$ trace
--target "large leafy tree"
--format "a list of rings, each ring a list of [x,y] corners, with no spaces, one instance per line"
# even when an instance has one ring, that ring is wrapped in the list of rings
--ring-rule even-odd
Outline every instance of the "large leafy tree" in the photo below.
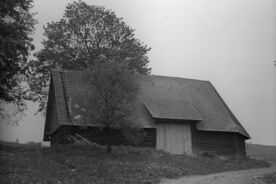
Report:
[[[113,11],[105,9],[104,7],[87,5],[85,2],[79,1],[67,5],[64,15],[60,21],[48,23],[44,28],[45,32],[45,38],[42,43],[44,47],[43,49],[36,53],[37,60],[30,62],[29,79],[30,77],[29,83],[31,88],[34,93],[33,100],[40,102],[40,110],[44,110],[47,91],[43,90],[47,87],[51,68],[82,70],[89,67],[93,67],[97,59],[102,55],[110,62],[123,63],[128,63],[128,70],[146,75],[150,70],[147,66],[149,60],[146,53],[151,49],[134,37],[134,30],[125,24],[122,18],[118,18]]]
[[[35,49],[31,42],[32,41],[31,34],[34,29],[34,25],[36,22],[32,15],[35,15],[29,12],[32,7],[32,0],[1,0],[0,3],[0,97],[1,105],[3,101],[8,102],[12,102],[17,104],[19,109],[24,109],[25,105],[23,97],[27,97],[26,92],[21,86],[21,82],[24,77],[25,71],[30,50]]]
[[[88,94],[84,103],[74,108],[80,113],[76,117],[76,119],[84,117],[87,122],[96,124],[101,130],[107,132],[107,152],[110,153],[111,151],[112,139],[111,135],[113,129],[121,130],[122,134],[130,141],[134,143],[138,143],[143,139],[144,133],[137,124],[133,122],[135,115],[134,111],[136,105],[137,95],[139,91],[139,86],[137,82],[137,78],[133,74],[126,63],[107,62],[106,58],[100,60],[102,61],[95,61],[94,66],[86,70],[83,74],[83,83],[86,84]]]

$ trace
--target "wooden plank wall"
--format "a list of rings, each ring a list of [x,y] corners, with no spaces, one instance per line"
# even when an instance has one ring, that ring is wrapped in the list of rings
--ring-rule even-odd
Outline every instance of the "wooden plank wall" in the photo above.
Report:
[[[245,155],[245,139],[237,133],[222,132],[196,131],[195,130],[194,143],[193,141],[194,152],[201,153],[203,152],[207,152],[219,155],[238,155],[244,157]]]
[[[163,150],[170,153],[175,154],[185,154],[183,153],[190,155],[192,154],[192,146],[191,133],[191,129],[189,124],[181,124],[163,123],[159,123],[157,127],[157,149]]]
[[[56,104],[56,100],[54,96],[55,95],[52,95],[53,101],[51,102],[54,102],[50,104],[51,107],[50,108],[49,119],[50,127],[50,131],[52,132],[56,130],[59,126],[58,119],[57,108],[55,104]]]
[[[61,126],[52,134],[51,139],[51,145],[63,144],[67,144],[69,143],[67,139],[67,136],[69,132],[69,127],[67,126]]]
[[[195,126],[191,126],[192,131],[192,136],[185,138],[190,140],[185,144],[180,144],[181,136],[180,132],[185,132],[189,131],[185,126],[181,127],[168,125],[164,124],[163,128],[159,129],[145,129],[146,133],[146,138],[137,146],[150,147],[157,147],[157,149],[162,149],[169,152],[178,154],[180,150],[184,150],[189,153],[191,152],[199,154],[203,152],[208,152],[219,155],[233,155],[242,157],[246,157],[245,142],[244,137],[237,133],[218,132],[196,131]],[[65,125],[60,127],[57,131],[52,134],[51,142],[54,146],[54,144],[65,144],[69,141],[66,139],[67,135],[77,133],[92,141],[103,145],[107,143],[107,131],[100,132],[97,128],[93,127],[86,128],[82,128],[78,126],[67,126]],[[112,145],[132,145],[119,131],[114,130],[112,134]],[[182,148],[181,145],[185,145]],[[171,126],[172,128],[167,128]],[[164,142],[161,144],[162,140]]]
[[[69,134],[74,135],[75,133],[79,134],[84,137],[93,142],[104,145],[107,144],[107,139],[108,135],[107,131],[103,130],[99,130],[98,128],[94,127],[86,127],[74,126],[70,126],[70,130]],[[146,135],[143,141],[139,144],[136,146],[151,147],[155,147],[156,145],[156,130],[153,128],[145,128],[144,130],[146,134]],[[130,141],[125,138],[120,131],[121,130],[112,130],[111,136],[112,138],[112,145],[134,145]]]
[[[245,142],[244,138],[240,135],[236,135],[234,140],[235,148],[235,155],[243,157],[246,157],[246,153]]]

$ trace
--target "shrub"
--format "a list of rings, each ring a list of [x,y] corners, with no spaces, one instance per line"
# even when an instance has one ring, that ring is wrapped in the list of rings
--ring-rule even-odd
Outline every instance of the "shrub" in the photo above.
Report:
[[[209,152],[203,152],[199,155],[201,155],[201,157],[210,158],[215,158],[215,155]]]

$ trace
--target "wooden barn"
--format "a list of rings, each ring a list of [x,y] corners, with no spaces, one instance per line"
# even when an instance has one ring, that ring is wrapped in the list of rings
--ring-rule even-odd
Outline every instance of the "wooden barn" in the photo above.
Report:
[[[146,76],[138,76],[138,78],[141,89],[139,93],[139,102],[136,108],[135,121],[146,131],[146,138],[137,146],[152,147],[174,154],[186,154],[190,155],[205,152],[220,155],[234,155],[245,156],[245,140],[250,138],[250,136],[227,106],[214,87],[209,81],[205,81],[172,77],[150,75]],[[97,127],[78,115],[75,108],[80,108],[83,102],[87,99],[86,92],[82,78],[83,72],[79,71],[70,71],[64,72],[56,71],[52,71],[49,92],[44,135],[44,141],[51,141],[51,145],[58,144],[66,144],[70,142],[67,136],[76,135],[81,135],[93,142],[104,144],[106,143],[107,132],[101,131]],[[114,145],[127,145],[132,144],[124,138],[119,130],[114,130],[111,136]]]

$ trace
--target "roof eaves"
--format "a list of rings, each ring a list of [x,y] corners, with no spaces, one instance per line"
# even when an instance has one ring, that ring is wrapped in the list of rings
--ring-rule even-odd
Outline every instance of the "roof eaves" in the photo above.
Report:
[[[61,73],[60,71],[53,70],[52,73],[55,96],[56,100],[56,104],[57,110],[58,118],[60,125],[66,125],[70,124],[70,120],[67,116],[68,112],[67,113],[66,102],[64,95],[64,89],[62,84]]]
[[[69,119],[71,120],[72,113],[71,108],[71,99],[70,90],[68,84],[68,78],[67,74],[68,74],[65,70],[64,73],[63,71],[61,75],[62,77],[62,81],[64,92],[65,99],[65,103]]]
[[[52,93],[53,87],[52,83],[53,79],[51,74],[50,79],[50,83],[48,93],[47,106],[46,111],[46,115],[44,128],[43,141],[49,141],[50,139],[49,140],[49,135],[47,131],[48,131],[50,130],[46,130],[49,125],[49,119],[48,119],[50,111],[50,103],[52,103],[51,100],[53,92]]]
[[[202,119],[198,119],[192,118],[194,119],[188,118],[179,118],[175,117],[171,118],[161,117],[155,117],[153,118],[159,119],[163,119],[163,120],[167,119],[179,121],[183,120],[184,121],[192,121],[199,122],[204,120]]]
[[[171,76],[157,75],[145,75],[148,77],[152,77],[165,78],[172,79],[187,80],[191,81],[204,82],[211,82],[208,80],[194,79],[189,78],[177,77]]]
[[[153,118],[162,119],[167,119],[176,120],[180,120],[195,121],[203,121],[203,119],[199,118],[192,118],[194,119],[188,118],[179,118],[175,117],[169,118],[161,116],[159,116],[152,112],[146,102],[142,100],[144,105],[145,106],[147,110]]]
[[[251,138],[247,131],[244,128],[236,117],[232,112],[225,102],[222,98],[218,92],[212,84],[211,82],[208,82],[209,84],[218,96],[221,101],[229,114],[234,122],[236,123],[235,125],[237,132],[241,134],[249,139]],[[241,128],[242,131],[241,132],[239,128]],[[238,125],[239,127],[236,126]]]

